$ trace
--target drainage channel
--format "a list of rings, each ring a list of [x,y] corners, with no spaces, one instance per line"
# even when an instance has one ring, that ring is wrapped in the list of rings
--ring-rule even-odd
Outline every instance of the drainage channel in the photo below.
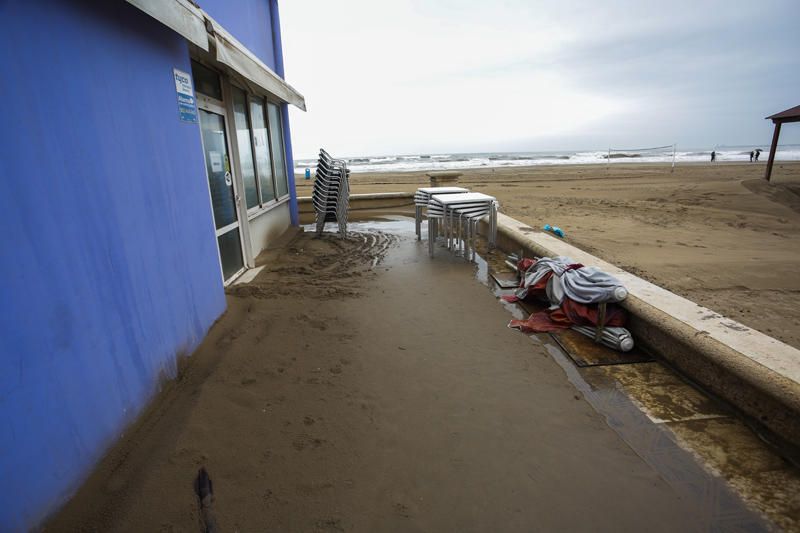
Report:
[[[563,368],[569,380],[597,412],[604,416],[609,426],[676,491],[692,499],[697,505],[697,523],[701,530],[800,530],[800,471],[777,450],[760,439],[731,408],[685,380],[656,355],[639,351],[632,357],[616,357],[612,349],[597,348],[591,340],[573,342],[573,335],[546,334],[537,333],[528,336],[534,344],[544,347],[551,358]],[[476,279],[490,289],[513,318],[525,318],[533,310],[498,299],[514,291],[502,288],[494,277],[503,278],[511,272],[501,251],[489,252],[483,242],[476,260]]]

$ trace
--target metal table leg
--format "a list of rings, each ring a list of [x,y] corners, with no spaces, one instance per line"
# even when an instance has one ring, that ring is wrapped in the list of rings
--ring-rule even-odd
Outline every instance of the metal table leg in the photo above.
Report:
[[[434,257],[434,244],[436,239],[437,225],[438,218],[428,218],[428,237],[429,255],[431,258]]]

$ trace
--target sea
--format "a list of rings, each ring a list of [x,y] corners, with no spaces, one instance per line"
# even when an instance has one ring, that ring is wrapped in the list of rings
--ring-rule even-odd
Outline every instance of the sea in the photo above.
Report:
[[[609,159],[609,149],[603,150],[571,151],[567,150],[555,151],[455,153],[389,155],[344,157],[350,170],[357,173],[378,172],[401,172],[525,166],[556,165],[605,164]],[[644,149],[610,149],[610,165],[630,163],[663,163],[671,166],[673,159],[673,146]],[[749,152],[758,148],[762,149],[760,161],[766,161],[769,147],[747,146],[720,146],[715,149],[718,162],[749,162]],[[685,163],[710,162],[711,149],[681,149],[677,147],[675,151],[675,165]],[[800,161],[800,145],[780,145],[775,159],[782,161]],[[307,167],[313,171],[316,166],[316,159],[297,159],[295,163],[295,172],[302,175]]]

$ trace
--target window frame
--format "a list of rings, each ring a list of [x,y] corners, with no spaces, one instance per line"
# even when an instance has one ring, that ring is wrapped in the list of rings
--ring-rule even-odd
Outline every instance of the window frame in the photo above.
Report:
[[[202,99],[208,102],[224,108],[224,86],[225,78],[217,69],[210,66],[203,61],[202,61],[193,57],[190,60],[190,68],[192,75],[192,82],[196,99]],[[221,99],[217,99],[213,96],[203,92],[197,87],[194,77],[194,70],[192,64],[196,64],[212,73],[216,75],[219,85]]]
[[[244,237],[249,219],[242,210],[239,201],[239,175],[240,168],[237,148],[233,145],[234,140],[231,136],[231,126],[234,122],[233,117],[228,108],[226,102],[227,81],[224,75],[215,68],[211,67],[199,59],[193,57],[189,60],[216,74],[219,83],[222,101],[198,90],[194,83],[194,69],[191,63],[193,83],[198,113],[197,127],[200,138],[200,144],[204,159],[203,163],[205,167],[205,143],[203,139],[200,112],[205,111],[222,116],[225,133],[225,141],[232,180],[236,221],[217,229],[214,214],[214,202],[209,181],[207,168],[205,168],[206,184],[209,200],[209,206],[212,216],[212,225],[215,235],[215,243],[220,270],[222,284],[226,287],[233,283],[248,268],[250,253],[249,246]],[[242,267],[226,279],[219,238],[234,232],[238,232],[240,250],[242,261]]]
[[[266,96],[255,94],[248,94],[248,111],[252,111],[252,102],[255,100],[262,108],[262,117],[266,134],[267,151],[268,151],[270,159],[270,169],[271,173],[270,180],[272,184],[273,190],[277,193],[275,186],[274,171],[274,166],[272,158],[272,152],[270,144],[270,131],[267,113],[267,100]],[[272,205],[278,202],[279,199],[276,193],[275,197],[261,205]],[[257,175],[259,190],[259,198],[261,201],[261,176]],[[254,153],[255,155],[255,141],[251,131],[251,142],[253,146]]]
[[[276,200],[279,201],[291,197],[291,189],[289,184],[288,161],[286,156],[285,135],[283,128],[283,114],[282,103],[267,96],[265,97],[265,117],[267,121],[271,161],[273,169],[273,186],[276,193]],[[276,165],[272,147],[272,129],[269,123],[268,108],[269,104],[275,105],[278,113],[278,125],[280,129],[280,147],[283,152],[282,158],[286,183],[287,193],[282,196],[277,196],[278,190],[277,186]]]
[[[232,106],[234,105],[233,98],[233,90],[241,90],[245,97],[245,117],[247,124],[248,137],[250,142],[251,152],[251,157],[254,173],[257,199],[258,201],[256,205],[252,207],[247,207],[247,201],[245,193],[245,206],[248,218],[252,218],[251,215],[256,214],[263,210],[267,204],[262,203],[260,191],[260,185],[257,166],[255,160],[255,156],[252,131],[252,123],[250,109],[250,95],[248,91],[238,86],[237,84],[230,82]],[[242,167],[241,154],[238,154],[237,161],[239,168],[239,173],[242,177],[242,181],[244,181],[244,175],[242,171]],[[233,119],[234,123],[233,127],[236,129],[235,118],[235,111]]]
[[[285,145],[285,136],[283,130],[283,115],[281,103],[268,95],[253,93],[241,85],[244,85],[231,79],[227,82],[233,88],[243,91],[246,98],[246,116],[252,155],[258,200],[258,205],[246,209],[248,221],[281,204],[286,203],[292,197],[289,189],[287,164]],[[267,147],[269,151],[272,176],[270,177],[276,197],[265,202],[262,198],[261,178],[255,158],[256,150],[253,133],[251,107],[251,103],[254,99],[263,104],[262,112],[267,136]],[[268,107],[270,103],[276,105],[279,113],[281,133],[284,143],[280,146],[284,153],[283,162],[287,180],[287,195],[277,196],[276,163],[274,157],[272,143],[272,129],[269,122]],[[239,168],[241,174],[241,160],[237,157]]]

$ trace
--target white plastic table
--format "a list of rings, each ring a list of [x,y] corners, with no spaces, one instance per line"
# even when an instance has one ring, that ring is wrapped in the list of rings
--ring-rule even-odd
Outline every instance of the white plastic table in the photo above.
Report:
[[[428,207],[428,225],[429,253],[432,258],[434,254],[434,244],[437,236],[439,219],[444,223],[444,234],[448,249],[458,243],[463,250],[466,257],[471,247],[474,258],[474,248],[471,244],[477,231],[477,222],[488,213],[490,217],[489,240],[490,246],[494,246],[496,241],[497,213],[497,203],[496,198],[482,193],[468,192],[442,195],[436,194],[432,195]],[[468,222],[465,229],[463,222]]]
[[[430,197],[434,194],[453,194],[470,192],[469,190],[461,187],[424,187],[417,190],[415,194],[415,227],[417,238],[417,240],[421,240],[421,231],[422,209],[427,207],[430,201]]]

